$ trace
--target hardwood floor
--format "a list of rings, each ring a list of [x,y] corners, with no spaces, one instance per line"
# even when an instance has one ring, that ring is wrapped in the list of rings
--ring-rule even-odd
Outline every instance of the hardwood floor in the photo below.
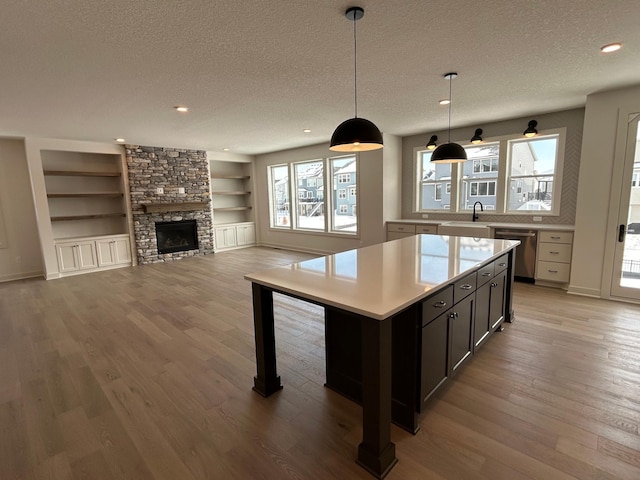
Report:
[[[361,408],[324,387],[324,328],[321,308],[276,295],[278,369],[286,388],[266,400],[251,390],[255,366],[250,282],[243,280],[243,274],[311,257],[305,254],[262,248],[251,248],[173,262],[89,274],[50,281],[35,279],[0,284],[0,479],[169,479],[373,479],[354,462],[361,437]],[[394,426],[391,432],[399,460],[388,480],[425,479],[640,479],[640,306],[572,296],[553,289],[517,284],[514,299],[516,321],[490,340],[421,416],[421,430],[414,436]]]

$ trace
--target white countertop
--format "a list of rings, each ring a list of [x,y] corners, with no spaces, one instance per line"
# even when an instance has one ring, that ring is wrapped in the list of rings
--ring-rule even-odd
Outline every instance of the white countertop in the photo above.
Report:
[[[246,280],[306,299],[380,320],[385,319],[429,295],[439,288],[454,281],[478,266],[496,258],[518,245],[519,241],[433,235],[416,235],[410,237],[339,253],[245,275]]]
[[[575,225],[556,224],[544,224],[536,222],[528,223],[516,223],[494,222],[485,222],[479,221],[475,223],[479,226],[487,226],[491,228],[505,228],[535,230],[569,231],[575,231]],[[455,224],[457,220],[438,220],[416,219],[398,219],[396,220],[390,220],[386,223],[396,223],[420,225],[439,225],[447,223]],[[460,220],[459,223],[468,224],[469,220],[466,221]]]

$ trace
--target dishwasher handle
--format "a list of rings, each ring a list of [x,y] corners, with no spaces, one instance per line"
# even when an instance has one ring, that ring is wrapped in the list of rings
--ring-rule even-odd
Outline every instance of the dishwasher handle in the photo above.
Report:
[[[504,231],[497,231],[496,230],[495,235],[505,236],[526,237],[536,237],[537,233],[535,232],[526,232]]]

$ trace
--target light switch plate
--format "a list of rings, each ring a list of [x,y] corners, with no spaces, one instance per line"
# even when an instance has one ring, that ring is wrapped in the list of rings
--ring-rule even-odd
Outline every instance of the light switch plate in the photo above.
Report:
[[[178,193],[180,194],[184,194],[185,192],[185,188],[183,187],[179,187],[178,189]]]
[[[156,194],[163,194],[164,192],[164,191],[163,187],[159,187],[157,188],[156,189]]]
[[[424,219],[426,219],[430,216],[427,214],[422,214],[422,218]]]
[[[540,216],[534,216],[533,219],[533,221],[538,222],[542,221],[542,217]]]

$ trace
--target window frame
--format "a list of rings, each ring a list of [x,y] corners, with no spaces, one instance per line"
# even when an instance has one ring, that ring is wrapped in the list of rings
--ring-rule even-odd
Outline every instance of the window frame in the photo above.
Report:
[[[269,228],[275,231],[308,234],[359,238],[360,234],[359,213],[358,203],[346,205],[347,209],[345,213],[350,214],[356,218],[355,230],[344,230],[336,228],[334,215],[340,207],[337,200],[350,200],[350,189],[358,190],[360,180],[357,173],[360,167],[360,160],[358,154],[343,155],[330,156],[305,160],[300,160],[276,163],[267,166],[267,186],[269,201]],[[323,167],[321,183],[322,192],[316,191],[317,195],[312,197],[324,202],[324,229],[303,228],[299,226],[298,202],[307,198],[299,198],[300,190],[304,190],[296,174],[296,165],[322,162]],[[288,211],[290,220],[287,225],[277,225],[275,221],[276,217],[274,197],[276,193],[273,189],[274,185],[273,178],[273,169],[285,166],[287,169],[287,184],[289,191],[289,206]],[[349,187],[344,186],[340,189],[338,185],[350,184],[354,172],[338,174],[334,179],[331,172],[334,167],[333,160],[354,158],[355,164],[355,183]],[[345,192],[344,198],[337,199],[339,189]],[[295,196],[290,195],[292,191],[297,192]]]
[[[426,182],[422,180],[423,171],[422,166],[423,154],[429,151],[423,146],[414,148],[413,163],[413,213],[420,214],[442,213],[461,214],[467,214],[470,210],[464,208],[464,199],[460,196],[465,192],[461,185],[463,181],[472,182],[495,181],[495,195],[486,195],[497,198],[495,210],[491,210],[492,215],[513,216],[559,216],[561,200],[566,138],[566,127],[540,131],[538,135],[529,139],[524,138],[521,134],[515,134],[486,138],[484,144],[499,143],[498,164],[498,171],[478,172],[487,174],[491,173],[496,174],[497,178],[475,178],[463,179],[464,163],[457,163],[451,164],[451,179],[443,182],[451,182],[449,208],[421,208],[423,201],[422,194],[424,185],[437,185],[437,180]],[[538,175],[552,178],[552,205],[550,210],[509,210],[508,199],[508,190],[511,178],[510,142],[515,141],[539,140],[550,136],[557,136],[557,148],[553,175]],[[468,142],[458,142],[464,148],[479,147]],[[435,199],[435,190],[427,189],[432,192]]]

